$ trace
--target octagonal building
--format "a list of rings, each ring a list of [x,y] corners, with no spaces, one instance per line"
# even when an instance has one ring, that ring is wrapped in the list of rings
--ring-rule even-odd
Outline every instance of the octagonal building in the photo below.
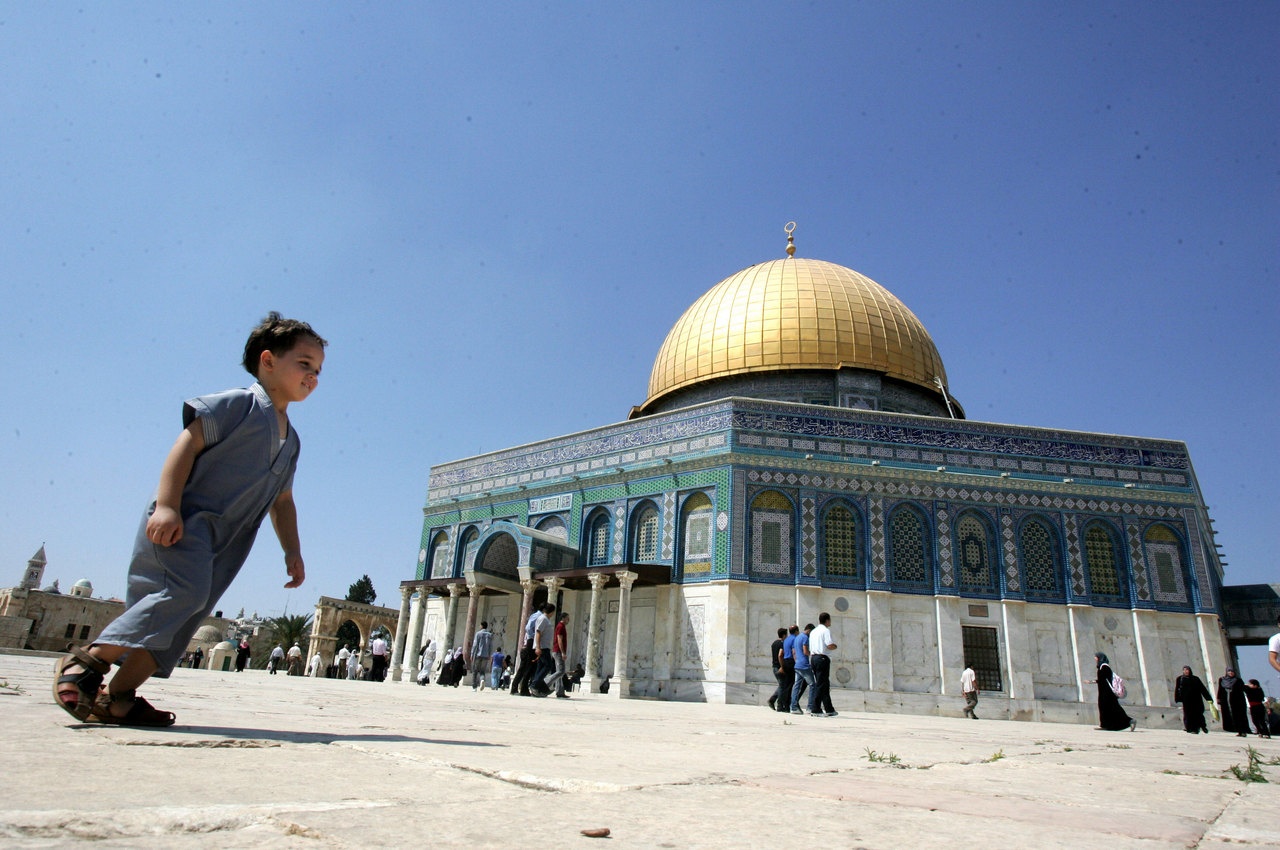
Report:
[[[645,398],[623,422],[433,466],[430,472],[416,578],[404,582],[393,677],[413,670],[425,641],[468,649],[480,621],[487,621],[498,645],[514,651],[532,606],[549,600],[571,615],[569,667],[585,667],[584,690],[631,697],[763,704],[775,687],[769,652],[778,628],[832,617],[831,685],[836,709],[960,714],[959,680],[967,657],[978,674],[984,717],[1096,722],[1093,653],[1103,651],[1129,683],[1128,710],[1147,723],[1173,725],[1171,683],[1185,663],[1210,680],[1223,672],[1228,657],[1219,622],[1222,566],[1186,446],[1182,442],[970,421],[950,391],[942,358],[920,319],[886,288],[843,265],[791,256],[747,267],[711,287],[682,314],[658,349]]]

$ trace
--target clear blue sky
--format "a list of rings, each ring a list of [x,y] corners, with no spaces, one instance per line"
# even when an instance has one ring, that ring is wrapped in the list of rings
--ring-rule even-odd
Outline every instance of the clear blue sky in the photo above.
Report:
[[[796,219],[799,254],[846,265],[886,285],[925,322],[946,361],[952,390],[972,419],[1186,440],[1236,583],[1280,580],[1274,565],[1280,233],[1280,4],[827,3],[461,4],[90,4],[0,3],[0,379],[6,401],[0,426],[0,584],[14,583],[42,542],[62,586],[89,576],[99,594],[121,595],[134,530],[179,425],[183,398],[249,382],[237,364],[245,333],[268,309],[307,319],[332,342],[319,391],[291,413],[305,445],[295,487],[309,581],[289,592],[275,539],[267,530],[222,608],[301,613],[368,572],[385,604],[397,604],[396,584],[414,573],[429,465],[614,422],[644,398],[651,361],[675,319],[702,291],[745,266],[783,255],[783,223]]]

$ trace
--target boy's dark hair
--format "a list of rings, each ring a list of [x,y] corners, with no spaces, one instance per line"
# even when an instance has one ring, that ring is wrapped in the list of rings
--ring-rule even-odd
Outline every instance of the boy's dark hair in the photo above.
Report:
[[[283,318],[279,312],[271,311],[251,333],[246,343],[242,363],[245,369],[256,378],[260,357],[263,351],[269,351],[278,356],[291,350],[302,337],[310,337],[323,348],[328,344],[308,323],[298,320]]]
[[[819,616],[819,623],[825,625],[829,624],[830,620],[830,615],[826,612],[822,612]]]

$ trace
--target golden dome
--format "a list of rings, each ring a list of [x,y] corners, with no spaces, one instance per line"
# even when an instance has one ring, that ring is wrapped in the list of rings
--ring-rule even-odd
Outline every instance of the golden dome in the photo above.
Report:
[[[664,395],[702,382],[745,373],[856,368],[871,370],[940,394],[934,378],[947,382],[942,360],[924,325],[901,301],[876,282],[848,268],[818,260],[789,257],[750,266],[715,285],[690,306],[669,332],[654,363],[643,411]]]

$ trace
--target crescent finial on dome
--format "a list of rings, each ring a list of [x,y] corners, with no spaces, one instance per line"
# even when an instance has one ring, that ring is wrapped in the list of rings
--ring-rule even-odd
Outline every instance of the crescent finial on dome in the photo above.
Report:
[[[793,236],[796,225],[796,221],[790,221],[784,226],[784,230],[787,234],[787,245],[786,252],[789,257],[794,257],[796,249]]]

